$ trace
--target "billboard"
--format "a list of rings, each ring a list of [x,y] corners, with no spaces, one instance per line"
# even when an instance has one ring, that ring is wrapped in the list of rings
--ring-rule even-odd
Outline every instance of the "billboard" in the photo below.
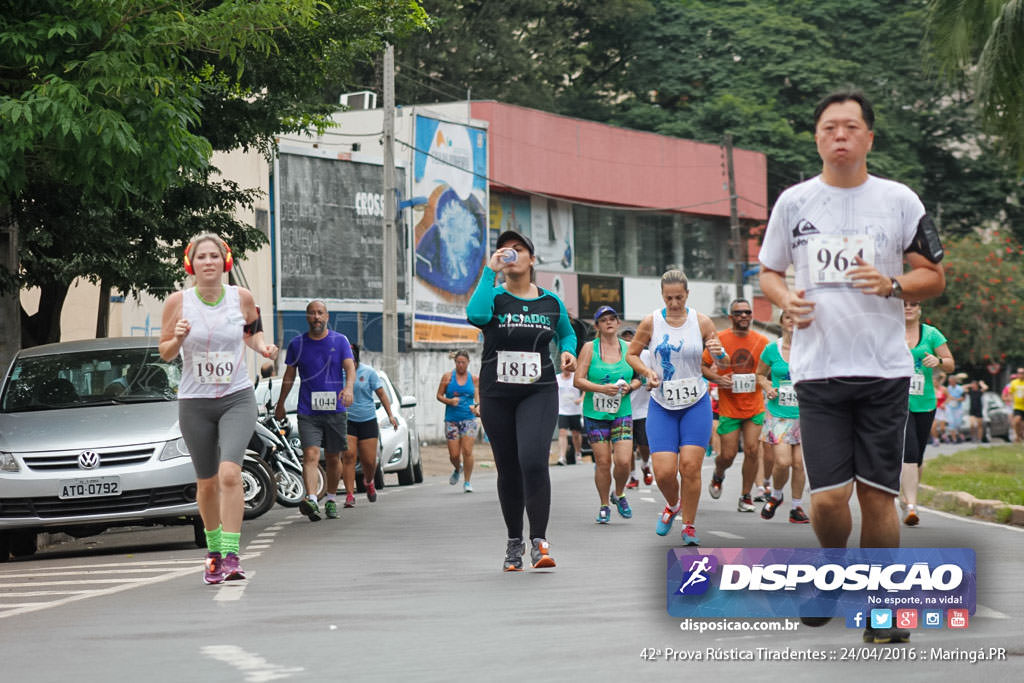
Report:
[[[382,299],[383,264],[383,178],[381,165],[340,159],[313,151],[307,152],[282,149],[278,157],[275,184],[278,216],[279,294],[283,308],[289,308],[287,300],[302,309],[310,298],[347,301],[372,302],[379,307]],[[406,299],[407,256],[407,234],[400,222],[398,229],[397,260],[398,299]],[[397,170],[399,187],[404,184],[404,168]]]
[[[623,313],[623,278],[615,276],[603,276],[578,274],[577,278],[578,286],[578,314],[581,319],[591,320],[597,309],[604,305],[608,305],[615,309],[621,317]]]
[[[415,145],[412,195],[426,197],[427,203],[414,229],[414,306],[413,343],[451,345],[477,342],[480,331],[466,322],[465,307],[479,279],[489,254],[488,224],[487,145],[486,130],[462,124],[452,123],[418,115],[415,119]]]

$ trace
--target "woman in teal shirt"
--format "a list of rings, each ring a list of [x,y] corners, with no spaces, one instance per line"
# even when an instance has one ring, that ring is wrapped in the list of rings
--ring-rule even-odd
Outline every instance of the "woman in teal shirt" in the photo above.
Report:
[[[767,397],[765,422],[762,431],[762,439],[772,451],[774,458],[771,490],[766,492],[768,498],[761,511],[762,519],[771,519],[784,497],[783,490],[792,468],[790,523],[807,524],[810,520],[802,508],[802,498],[805,482],[797,400],[789,372],[790,349],[795,318],[784,311],[780,317],[782,337],[766,347],[762,352],[757,370],[758,380]]]
[[[593,451],[595,463],[595,482],[601,504],[596,520],[600,524],[607,524],[610,519],[609,490],[612,483],[612,461],[614,458],[614,476],[615,490],[611,497],[620,515],[627,519],[632,517],[632,511],[623,493],[631,470],[632,450],[632,431],[631,404],[627,394],[640,387],[640,380],[633,380],[634,372],[626,361],[627,343],[617,337],[620,322],[616,311],[609,306],[602,306],[595,312],[595,323],[599,335],[589,344],[585,344],[581,350],[574,382],[576,387],[585,393],[583,404],[584,428]]]
[[[955,363],[943,334],[933,326],[921,323],[921,308],[919,303],[904,301],[906,332],[906,342],[914,359],[914,373],[911,377],[909,395],[909,414],[905,431],[904,462],[901,474],[901,506],[905,506],[904,524],[915,527],[920,521],[916,508],[918,487],[925,449],[928,443],[937,403],[932,378],[934,367],[952,374]]]

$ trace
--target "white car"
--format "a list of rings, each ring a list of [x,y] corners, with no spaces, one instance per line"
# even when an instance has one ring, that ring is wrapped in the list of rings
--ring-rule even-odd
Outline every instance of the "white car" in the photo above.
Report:
[[[423,481],[422,463],[414,411],[417,401],[414,395],[399,395],[387,374],[377,369],[398,424],[398,430],[393,428],[375,394],[376,415],[380,431],[378,443],[378,464],[375,486],[381,489],[384,485],[383,474],[397,473],[399,485],[409,485]],[[265,410],[269,391],[271,411],[276,404],[280,393],[281,378],[260,379],[256,388],[257,406]],[[298,440],[297,417],[297,408],[300,380],[297,375],[285,403],[285,409],[291,425],[291,438]],[[356,481],[357,489],[361,492],[363,488],[363,478],[357,474]]]
[[[181,372],[180,360],[163,361],[158,354],[158,339],[137,337],[51,344],[22,350],[15,357],[0,388],[0,562],[36,552],[37,533],[60,531],[78,537],[95,535],[110,527],[158,524],[192,524],[200,543],[195,473],[179,429],[176,391]]]

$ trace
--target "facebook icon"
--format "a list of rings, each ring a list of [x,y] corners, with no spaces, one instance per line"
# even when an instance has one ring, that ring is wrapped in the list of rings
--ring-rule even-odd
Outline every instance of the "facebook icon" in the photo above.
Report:
[[[846,618],[846,627],[860,629],[865,627],[865,615],[863,611],[858,611],[851,614],[848,614]]]

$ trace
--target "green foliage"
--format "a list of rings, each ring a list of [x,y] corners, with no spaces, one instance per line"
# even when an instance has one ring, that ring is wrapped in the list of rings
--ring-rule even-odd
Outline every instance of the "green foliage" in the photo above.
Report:
[[[927,460],[922,471],[922,483],[949,491],[963,491],[983,500],[1000,500],[1009,504],[1024,505],[1024,452],[1019,445],[1008,445],[967,450]]]
[[[1024,281],[1020,276],[1020,264],[1024,251],[1015,239],[997,231],[984,240],[973,234],[954,240],[945,245],[946,255],[942,263],[945,273],[947,286],[943,295],[934,301],[925,304],[924,319],[944,333],[958,366],[978,365],[992,361],[1006,362],[1008,356],[1018,357],[1020,339],[1024,337]]]

